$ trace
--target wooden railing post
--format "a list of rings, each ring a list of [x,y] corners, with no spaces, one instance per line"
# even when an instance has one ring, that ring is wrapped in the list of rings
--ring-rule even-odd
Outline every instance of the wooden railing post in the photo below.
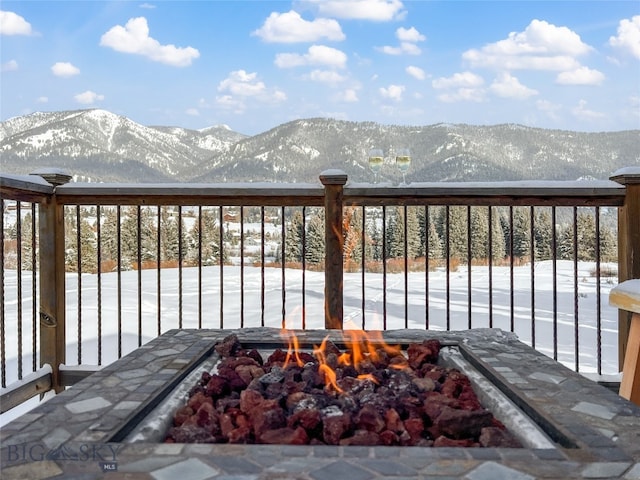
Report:
[[[64,389],[61,381],[60,370],[60,365],[65,363],[66,340],[65,339],[65,259],[64,206],[58,204],[55,193],[46,202],[39,205],[39,251],[40,277],[39,281],[40,299],[40,366],[47,364],[52,368],[52,386],[57,394]],[[32,174],[43,178],[55,187],[70,181],[71,176],[62,171],[55,169],[38,170]]]
[[[324,200],[325,210],[325,287],[324,291],[325,313],[325,329],[343,329],[343,323],[343,198],[343,188],[347,181],[347,174],[340,170],[328,170],[320,173],[320,179],[325,188],[325,196]]]
[[[640,167],[626,167],[615,172],[610,179],[624,185],[626,189],[624,205],[619,209],[618,216],[618,280],[620,284],[627,280],[640,278]],[[623,368],[628,336],[631,323],[631,313],[624,310],[619,310],[619,369]]]

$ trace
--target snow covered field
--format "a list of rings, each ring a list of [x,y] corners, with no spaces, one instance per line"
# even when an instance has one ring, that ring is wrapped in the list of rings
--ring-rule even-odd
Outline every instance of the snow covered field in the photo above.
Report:
[[[572,262],[557,261],[557,359],[570,368],[575,369],[577,359],[580,372],[592,373],[597,371],[597,309],[596,278],[590,276],[595,264],[587,262],[578,263],[578,295],[574,294],[574,266]],[[531,303],[531,266],[514,267],[514,331],[523,342],[532,345],[532,316],[535,329],[535,348],[553,358],[553,266],[551,261],[535,263],[534,314]],[[387,329],[405,328],[405,289],[408,294],[408,328],[424,329],[426,320],[425,272],[411,272],[405,288],[404,274],[388,274],[386,287]],[[98,364],[97,276],[85,273],[82,277],[81,344],[82,364]],[[102,365],[113,362],[118,356],[117,274],[102,274]],[[618,374],[617,310],[608,305],[608,293],[617,280],[601,278],[601,337],[603,374]],[[6,339],[4,346],[7,365],[7,385],[17,380],[18,335],[17,318],[17,277],[15,271],[4,270]],[[122,272],[122,355],[138,346],[138,271]],[[178,269],[165,269],[161,271],[160,332],[179,327],[179,296]],[[220,266],[202,268],[202,328],[220,328]],[[450,273],[450,329],[455,330],[468,329],[468,270],[461,266],[458,271]],[[493,327],[509,330],[511,319],[509,267],[494,267],[492,277]],[[143,344],[158,334],[157,270],[143,270],[142,275],[142,326]],[[238,328],[240,324],[240,266],[224,266],[223,271],[223,328]],[[323,301],[324,273],[306,271],[305,276],[305,312],[306,328],[319,329],[324,327]],[[472,328],[489,327],[489,274],[488,267],[472,267]],[[266,267],[264,283],[265,326],[280,327],[282,316],[282,269]],[[262,293],[260,268],[244,267],[244,327],[261,326],[260,306]],[[77,274],[67,274],[67,365],[78,365],[78,303]],[[429,329],[446,330],[446,271],[429,272]],[[286,269],[284,275],[286,287],[285,312],[287,328],[302,328],[302,270]],[[383,283],[381,274],[367,273],[365,281],[366,329],[382,329]],[[344,285],[345,327],[361,329],[362,278],[360,273],[346,273]],[[183,268],[182,328],[198,328],[198,269]],[[32,363],[31,290],[31,273],[23,272],[22,339],[23,373],[30,372]],[[0,425],[34,405],[33,400],[0,417]],[[575,318],[576,298],[579,317],[578,344],[575,343]]]

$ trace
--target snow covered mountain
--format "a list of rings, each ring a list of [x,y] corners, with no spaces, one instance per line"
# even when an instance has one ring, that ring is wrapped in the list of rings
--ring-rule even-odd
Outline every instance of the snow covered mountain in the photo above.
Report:
[[[367,165],[367,153],[374,145],[387,151],[392,147],[411,147],[413,162],[407,178],[412,181],[468,181],[541,179],[572,180],[580,178],[607,179],[617,168],[640,164],[640,130],[591,133],[540,129],[514,125],[479,126],[442,124],[426,126],[407,126],[383,125],[371,122],[351,122],[322,118],[295,120],[254,136],[246,136],[221,126],[198,130],[159,126],[146,127],[105,110],[86,110],[30,114],[0,123],[0,156],[3,171],[11,173],[27,173],[42,167],[63,168],[80,180],[126,182],[209,182],[234,181],[317,182],[319,173],[328,168],[342,168],[352,181],[371,181],[373,176]],[[390,162],[383,167],[382,178],[398,181],[401,173]]]

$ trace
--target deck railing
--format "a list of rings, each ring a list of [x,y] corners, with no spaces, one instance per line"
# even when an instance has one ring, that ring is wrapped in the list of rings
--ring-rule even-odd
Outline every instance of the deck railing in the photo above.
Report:
[[[259,325],[292,328],[409,328],[450,329],[498,327],[515,332],[526,342],[579,371],[588,369],[598,374],[617,372],[617,364],[603,367],[603,352],[624,354],[629,317],[607,307],[607,289],[618,281],[640,277],[640,168],[632,167],[615,172],[610,181],[551,182],[423,183],[399,186],[347,183],[346,173],[333,170],[321,173],[319,184],[76,184],[62,171],[41,172],[29,176],[0,175],[2,252],[1,319],[2,412],[48,390],[59,391],[170,328],[240,328]],[[595,360],[585,368],[583,352],[595,352]],[[592,233],[595,241],[584,240],[585,228]],[[550,271],[541,281],[538,269]],[[612,256],[610,241],[618,244]],[[604,233],[613,230],[613,240]]]

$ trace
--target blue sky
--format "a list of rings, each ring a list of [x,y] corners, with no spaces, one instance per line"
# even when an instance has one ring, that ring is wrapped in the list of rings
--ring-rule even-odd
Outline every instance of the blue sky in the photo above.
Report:
[[[317,117],[407,125],[428,125],[441,122],[477,124],[517,123],[537,127],[587,131],[610,131],[640,128],[640,1],[451,1],[349,0],[258,1],[28,1],[3,1],[0,5],[1,120],[37,111],[103,108],[143,124],[203,128],[222,123],[243,134],[257,134],[293,119]]]

